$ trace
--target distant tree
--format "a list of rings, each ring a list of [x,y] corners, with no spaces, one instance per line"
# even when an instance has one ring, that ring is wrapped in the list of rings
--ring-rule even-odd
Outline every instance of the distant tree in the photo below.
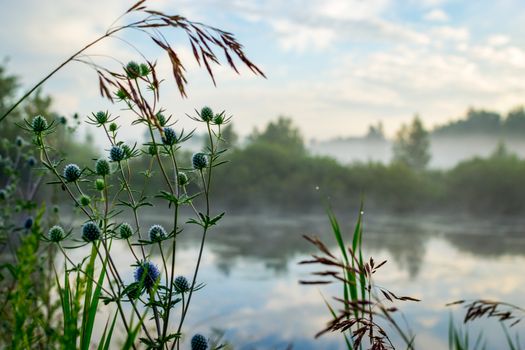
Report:
[[[473,134],[496,134],[500,132],[502,127],[502,120],[499,113],[483,110],[477,110],[472,108],[468,110],[465,119],[461,119],[436,128],[433,133],[437,135],[446,136],[453,136]]]
[[[525,111],[523,106],[519,106],[509,111],[503,123],[503,128],[506,134],[518,134],[523,135],[525,132]]]
[[[384,134],[383,125],[381,121],[380,121],[375,125],[370,125],[366,137],[367,139],[376,140],[383,140],[385,139]]]
[[[430,145],[428,132],[424,128],[422,122],[417,114],[410,125],[403,124],[401,128],[398,132],[393,146],[394,156],[394,161],[405,165],[415,170],[420,171],[425,169],[431,157],[429,149]]]
[[[267,143],[281,146],[291,152],[305,153],[304,141],[299,129],[293,125],[293,121],[287,117],[280,116],[277,121],[269,123],[264,131],[260,132],[256,130],[250,135],[249,140],[253,143]]]

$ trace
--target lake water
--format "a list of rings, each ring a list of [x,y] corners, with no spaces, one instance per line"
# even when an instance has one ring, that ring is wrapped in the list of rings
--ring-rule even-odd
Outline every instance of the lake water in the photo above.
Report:
[[[330,334],[314,340],[314,335],[324,327],[330,316],[322,300],[321,293],[330,300],[332,296],[341,295],[341,285],[315,286],[301,285],[297,281],[310,278],[309,273],[320,268],[298,264],[317,250],[302,238],[303,234],[316,235],[335,250],[335,245],[327,218],[323,215],[281,218],[257,216],[227,216],[210,232],[198,281],[207,285],[194,295],[185,327],[188,333],[198,332],[209,335],[212,329],[222,330],[226,339],[238,349],[285,349],[291,345],[295,349],[344,349],[344,342],[340,334]],[[444,304],[461,299],[490,299],[501,300],[525,306],[525,249],[524,220],[513,219],[499,220],[483,220],[465,217],[448,218],[428,216],[397,217],[366,212],[364,216],[364,257],[373,256],[376,262],[387,260],[387,264],[377,273],[375,283],[400,295],[407,295],[421,299],[419,303],[409,302],[397,303],[416,339],[416,349],[447,349],[449,319],[452,312],[457,322],[461,321],[464,311],[461,307],[451,308]],[[182,233],[177,256],[177,273],[190,277],[196,259],[200,235],[198,231]],[[489,349],[500,348],[504,338],[501,328],[496,320],[474,322],[469,328],[473,340],[482,329]],[[132,281],[132,268],[124,268],[131,263],[124,245],[114,244],[114,254],[128,281]],[[349,240],[356,215],[338,216]],[[169,225],[163,215],[149,213],[143,221],[145,227],[157,223]],[[524,332],[525,325],[518,324],[510,330]],[[153,260],[160,266],[162,261],[156,255]],[[401,315],[397,315],[399,323],[406,324]]]

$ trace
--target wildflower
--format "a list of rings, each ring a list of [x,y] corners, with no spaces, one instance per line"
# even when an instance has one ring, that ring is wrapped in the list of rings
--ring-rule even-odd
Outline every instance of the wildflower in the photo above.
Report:
[[[2,200],[2,201],[7,199],[8,198],[8,194],[6,190],[4,189],[0,189],[0,200]]]
[[[27,159],[27,163],[29,167],[34,167],[36,164],[36,159],[32,156],[31,156]]]
[[[91,221],[89,222],[88,222],[82,226],[82,237],[84,241],[88,242],[92,242],[101,238],[101,233],[100,229],[98,225]]]
[[[155,156],[157,153],[157,149],[155,145],[154,144],[150,144],[152,145],[149,145],[147,153],[152,156]]]
[[[213,119],[214,124],[219,125],[223,124],[224,122],[224,113],[220,113],[222,114],[217,114]]]
[[[192,337],[191,342],[191,349],[194,350],[205,350],[208,348],[208,344],[207,340],[203,335],[199,334],[196,334]]]
[[[17,136],[15,140],[15,142],[18,147],[22,147],[24,143],[24,141],[22,137],[18,136]]]
[[[208,163],[208,158],[207,160],[206,154],[202,153],[195,153],[192,157],[192,164],[193,168],[197,170],[201,170],[207,167]]]
[[[95,188],[99,191],[103,191],[105,187],[105,183],[103,179],[97,179],[95,182]]]
[[[43,116],[39,115],[37,116],[35,116],[32,121],[31,126],[34,132],[38,134],[44,131],[48,128],[48,124],[46,119]]]
[[[172,146],[177,142],[177,139],[175,131],[171,128],[168,127],[164,128],[164,136],[162,140],[165,145]]]
[[[91,201],[90,197],[86,195],[82,195],[79,200],[80,204],[83,206],[88,206],[91,202]]]
[[[112,147],[110,151],[110,159],[115,162],[119,162],[123,160],[125,157],[125,152],[123,148],[117,145],[116,145]]]
[[[181,293],[187,292],[190,288],[190,286],[188,280],[183,276],[179,276],[175,278],[174,283],[175,290]]]
[[[95,114],[95,118],[98,123],[102,125],[103,124],[104,124],[108,121],[109,117],[108,113],[103,111],[100,111]]]
[[[167,235],[165,229],[160,225],[154,225],[152,226],[151,226],[148,233],[149,233],[150,241],[154,242],[158,242],[165,238]]]
[[[140,63],[140,75],[143,76],[147,76],[150,72],[150,67],[146,64],[142,63],[141,65]]]
[[[165,126],[166,122],[166,119],[164,115],[160,112],[159,111],[156,115],[157,119],[161,127]]]
[[[206,106],[201,109],[200,115],[201,119],[205,122],[211,122],[214,116],[213,112],[211,108]]]
[[[100,176],[104,176],[109,175],[110,171],[110,166],[107,160],[103,159],[100,159],[96,161],[95,168],[96,174]]]
[[[140,264],[136,269],[134,275],[135,281],[141,283],[149,292],[153,288],[158,281],[160,277],[160,272],[158,268],[154,264],[149,261],[145,261]]]
[[[189,182],[188,176],[183,172],[179,172],[178,175],[178,182],[179,186],[184,186],[188,184]]]
[[[63,228],[60,226],[56,225],[52,227],[51,227],[48,232],[48,236],[49,240],[56,243],[60,242],[64,238],[65,234]]]
[[[30,229],[33,225],[33,218],[31,217],[27,217],[25,221],[24,226],[25,229]]]
[[[116,93],[117,98],[121,99],[119,100],[124,100],[128,98],[129,96],[127,92],[123,89],[119,89]]]
[[[75,164],[69,164],[67,165],[66,165],[63,171],[63,176],[66,180],[68,182],[73,182],[77,181],[80,177],[81,175],[81,171],[79,167]]]
[[[141,74],[140,67],[136,62],[132,61],[131,61],[126,65],[125,70],[127,75],[129,79],[134,79],[138,78]]]
[[[124,158],[126,159],[131,157],[132,155],[132,151],[131,149],[128,145],[124,144],[121,146],[124,152]]]
[[[120,225],[119,232],[121,238],[123,239],[127,239],[131,237],[133,235],[133,231],[131,227],[128,223],[124,223]]]
[[[110,124],[109,129],[111,132],[115,132],[118,128],[117,124],[113,122],[113,123]]]

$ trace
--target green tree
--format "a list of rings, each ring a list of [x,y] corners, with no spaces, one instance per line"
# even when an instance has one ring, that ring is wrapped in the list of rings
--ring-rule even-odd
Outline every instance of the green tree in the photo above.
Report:
[[[430,145],[429,140],[429,134],[425,129],[418,115],[416,115],[410,125],[403,124],[401,128],[398,132],[393,146],[394,156],[394,162],[398,162],[406,165],[416,171],[421,171],[425,169],[431,157],[429,149]]]
[[[280,146],[290,152],[304,154],[305,150],[304,141],[299,129],[293,125],[291,118],[280,116],[277,121],[269,123],[263,132],[254,131],[250,137],[250,140],[254,143],[266,143]]]

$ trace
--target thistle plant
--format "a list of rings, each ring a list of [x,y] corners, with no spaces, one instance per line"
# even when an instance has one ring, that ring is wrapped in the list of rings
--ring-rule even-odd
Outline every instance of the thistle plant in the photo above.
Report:
[[[184,150],[184,142],[191,138],[195,130],[188,132],[176,126],[172,116],[164,117],[159,98],[159,88],[154,65],[131,62],[115,73],[107,84],[116,88],[122,105],[133,118],[133,126],[146,128],[149,139],[140,146],[125,144],[120,138],[119,129],[121,117],[114,117],[109,111],[92,113],[87,122],[100,130],[107,138],[106,155],[88,165],[68,164],[66,159],[60,159],[47,140],[56,128],[55,122],[49,122],[42,115],[26,121],[25,129],[33,135],[33,140],[40,153],[40,161],[55,179],[52,183],[64,190],[83,217],[83,223],[68,233],[59,225],[51,227],[43,239],[57,246],[64,257],[64,271],[74,269],[93,291],[89,296],[98,296],[108,308],[114,305],[114,319],[126,330],[126,344],[135,349],[140,342],[148,349],[179,349],[182,342],[191,343],[191,349],[208,349],[208,342],[205,336],[187,334],[184,325],[195,292],[204,286],[199,280],[199,271],[204,252],[206,238],[211,229],[220,221],[224,213],[215,213],[212,207],[213,170],[226,162],[221,159],[226,149],[219,149],[222,127],[230,121],[224,112],[216,114],[207,106],[189,116],[195,123],[203,126],[208,136],[207,148],[190,157]],[[178,238],[192,225],[199,227],[201,236],[196,264],[189,279],[179,274],[176,262]],[[151,206],[166,206],[171,212],[171,224],[157,223],[148,228],[144,227],[144,209]],[[124,244],[133,263],[129,266],[117,264],[112,254],[112,248],[117,240]],[[145,188],[156,172],[164,185],[155,193],[151,194]],[[86,246],[91,253],[80,261],[75,261],[70,251]],[[185,206],[194,215],[187,221],[182,221],[181,212]],[[80,339],[81,347],[89,346],[91,332]],[[106,333],[111,334],[113,328],[109,319],[103,343],[110,341]],[[156,251],[160,253],[161,262],[157,264],[153,255]],[[128,223],[122,218],[127,213],[131,214],[132,222]],[[142,164],[147,164],[147,169],[135,170]],[[84,303],[95,305],[95,301],[90,299]],[[134,279],[128,283],[126,277],[131,275]],[[96,312],[89,320],[94,323]]]

